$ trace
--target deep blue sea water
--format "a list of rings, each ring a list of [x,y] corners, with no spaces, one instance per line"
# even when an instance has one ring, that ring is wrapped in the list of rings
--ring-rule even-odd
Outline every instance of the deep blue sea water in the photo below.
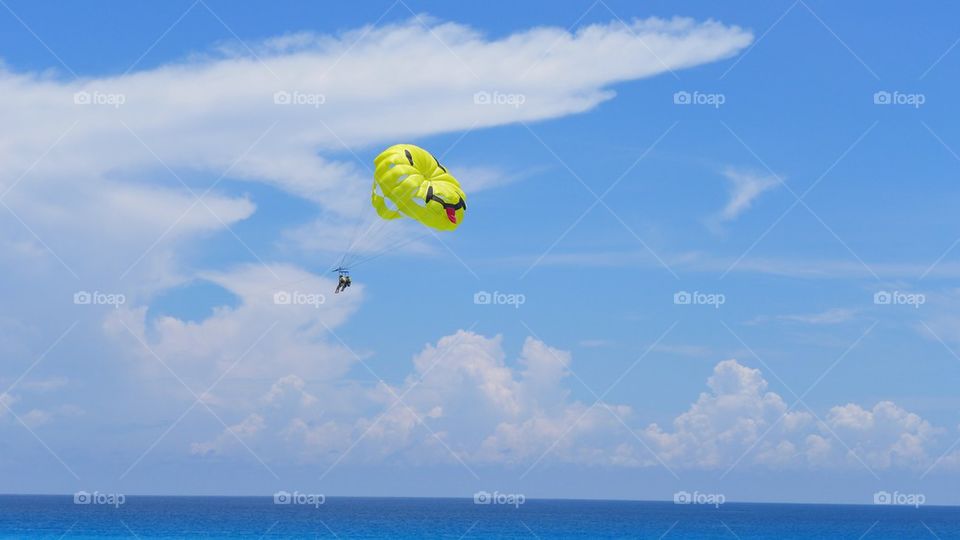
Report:
[[[960,538],[960,507],[917,507],[728,503],[719,507],[675,505],[669,502],[530,500],[518,507],[499,505],[477,505],[470,499],[328,498],[321,506],[275,505],[269,497],[170,497],[128,496],[122,506],[76,505],[71,496],[0,496],[0,538],[451,538],[565,538],[654,538],[677,539],[703,538],[754,539],[817,538],[865,538],[905,539]]]

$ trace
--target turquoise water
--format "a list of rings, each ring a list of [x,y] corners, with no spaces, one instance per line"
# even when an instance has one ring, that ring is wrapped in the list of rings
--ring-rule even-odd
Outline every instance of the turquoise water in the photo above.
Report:
[[[164,497],[128,496],[121,506],[77,505],[70,496],[0,496],[0,538],[452,538],[568,538],[663,538],[667,539],[710,538],[772,539],[779,538],[928,538],[960,538],[960,508],[727,503],[719,507],[652,502],[529,500],[518,507],[502,505],[477,505],[470,499],[328,498],[321,505],[275,505],[269,497]]]

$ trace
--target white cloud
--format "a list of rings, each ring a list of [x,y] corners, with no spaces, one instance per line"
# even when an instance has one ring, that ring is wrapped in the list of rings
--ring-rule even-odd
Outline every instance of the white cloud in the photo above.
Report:
[[[659,257],[644,251],[624,250],[560,252],[547,254],[537,253],[496,258],[493,262],[526,268],[535,262],[540,266],[572,266],[592,268],[619,267],[631,267],[664,269],[663,262],[676,271],[716,274],[727,272],[742,274],[754,274],[813,280],[875,278],[874,273],[889,279],[914,280],[929,269],[928,278],[960,279],[960,263],[942,262],[931,270],[929,261],[917,262],[892,263],[869,261],[859,261],[852,257],[834,259],[791,257],[747,256],[742,258],[733,256],[718,256],[702,251],[675,252],[668,246],[651,245]]]
[[[53,416],[50,412],[39,409],[32,409],[21,417],[24,423],[32,428],[48,423],[52,420]]]
[[[699,345],[681,344],[667,344],[661,343],[652,348],[653,351],[669,354],[691,357],[697,357],[702,358],[711,356],[715,353],[708,347]]]
[[[605,407],[593,407],[570,398],[565,382],[569,376],[571,355],[528,337],[514,367],[508,365],[500,336],[488,337],[461,330],[428,346],[413,358],[413,372],[396,388],[382,383],[371,389],[357,388],[343,395],[304,400],[300,396],[305,390],[299,378],[287,377],[278,381],[250,413],[266,420],[265,440],[286,442],[288,451],[303,460],[332,463],[349,450],[346,461],[402,460],[410,463],[463,462],[476,463],[530,463],[549,449],[553,460],[614,464],[624,456],[609,453],[610,433],[627,433]],[[214,441],[194,444],[195,451],[202,453],[223,449],[224,432]],[[629,407],[615,405],[611,408],[624,417],[631,415]],[[346,411],[334,399],[347,401],[361,409]],[[575,429],[567,430],[576,421]]]
[[[0,136],[0,175],[8,203],[66,263],[85,278],[96,271],[118,276],[161,236],[143,265],[169,265],[175,251],[170,245],[251,217],[252,201],[224,196],[216,189],[189,212],[194,200],[177,178],[194,178],[194,172],[269,184],[315,203],[328,229],[335,215],[344,234],[368,211],[369,164],[341,159],[345,146],[358,150],[435,134],[558,117],[585,111],[614,96],[607,86],[730,57],[752,41],[751,33],[712,21],[700,23],[687,19],[633,21],[628,27],[617,21],[585,27],[573,34],[558,28],[536,28],[490,40],[467,26],[433,21],[424,29],[421,18],[391,25],[358,29],[336,37],[304,34],[277,38],[258,45],[260,60],[252,60],[244,50],[122,75],[66,81],[0,69],[0,113],[9,136]],[[523,107],[474,104],[474,93],[482,91],[518,93],[526,97]],[[479,179],[463,178],[477,189],[505,182],[504,173],[454,162],[451,170],[476,171]],[[2,237],[7,243],[38,247],[35,254],[47,257],[46,250],[13,218]],[[275,104],[275,93],[323,95],[323,104],[316,107]],[[95,102],[121,95],[124,103],[117,108]],[[159,276],[143,268],[144,282],[157,283]],[[87,256],[90,250],[111,253],[110,260]],[[401,65],[431,66],[413,75]],[[630,60],[595,62],[606,55]],[[201,194],[211,182],[206,180],[193,188]],[[75,103],[88,97],[94,104]]]
[[[3,418],[9,414],[12,409],[12,405],[18,401],[19,401],[19,397],[10,394],[6,392],[0,394],[0,418]]]
[[[889,401],[878,402],[872,409],[865,409],[855,404],[833,407],[825,419],[832,429],[850,448],[851,452],[872,467],[884,469],[894,466],[913,467],[922,467],[930,464],[929,452],[932,444],[943,430],[935,428],[928,422],[917,415],[909,412]],[[846,458],[851,461],[857,458],[849,454]]]
[[[583,402],[572,397],[569,386],[572,356],[528,337],[516,361],[508,361],[499,336],[487,337],[462,330],[427,347],[412,359],[413,372],[397,387],[379,383],[373,388],[356,387],[338,395],[314,392],[298,377],[281,377],[265,396],[243,413],[256,420],[257,430],[240,430],[251,435],[251,445],[259,435],[268,452],[278,452],[304,461],[324,463],[355,462],[455,463],[526,466],[541,462],[624,467],[653,467],[662,462],[675,469],[725,470],[730,467],[780,469],[859,468],[861,461],[876,469],[923,467],[932,463],[931,450],[938,447],[941,430],[891,402],[880,402],[869,410],[854,404],[834,407],[821,419],[806,411],[792,410],[781,396],[770,390],[761,372],[730,359],[717,364],[707,382],[708,389],[665,429],[654,423],[643,429],[625,427],[639,422],[632,408],[623,404]],[[193,445],[193,452],[243,451],[225,443],[234,437],[225,431],[212,441]],[[352,410],[337,404],[338,399],[351,402]]]
[[[718,364],[708,382],[711,392],[702,394],[688,410],[674,419],[672,431],[666,431],[654,423],[645,430],[645,435],[652,441],[654,450],[668,463],[680,466],[716,468],[730,465],[756,445],[757,454],[775,452],[777,441],[791,430],[812,423],[812,417],[806,413],[789,411],[788,406],[780,396],[767,390],[767,384],[759,370],[745,367],[734,360],[726,360]],[[769,429],[774,431],[766,436]]]
[[[847,308],[832,308],[821,312],[804,314],[788,314],[772,316],[758,316],[746,324],[759,324],[774,321],[792,322],[813,325],[833,325],[851,321],[859,314],[859,310]]]
[[[761,175],[729,168],[723,172],[730,184],[729,200],[721,211],[718,218],[722,221],[732,221],[745,211],[750,208],[754,201],[763,193],[779,185],[780,181],[772,175]]]
[[[879,402],[870,410],[854,404],[833,407],[822,421],[809,412],[792,410],[779,395],[767,390],[768,385],[759,370],[746,367],[732,359],[718,364],[708,382],[711,392],[702,394],[689,410],[675,418],[671,432],[652,424],[645,432],[664,461],[678,467],[692,467],[709,469],[756,465],[773,468],[796,467],[814,468],[859,467],[864,463],[875,469],[923,467],[931,463],[930,450],[935,447],[940,430],[918,416],[888,401]]]
[[[603,348],[611,346],[615,343],[611,340],[605,339],[584,339],[577,342],[581,347],[588,348]]]
[[[22,381],[19,386],[26,390],[29,390],[39,392],[49,392],[62,389],[69,383],[69,378],[58,376],[45,379],[27,380]]]
[[[257,414],[251,414],[238,424],[232,426],[228,426],[214,441],[203,443],[192,443],[190,449],[190,453],[196,455],[207,456],[217,454],[223,451],[228,445],[255,437],[263,430],[265,426],[263,417]]]
[[[38,427],[49,423],[59,417],[72,417],[83,413],[80,409],[71,405],[63,405],[51,410],[36,408],[29,409],[26,413],[22,412],[18,413],[13,410],[13,406],[18,403],[22,405],[25,403],[21,396],[4,393],[0,393],[0,420],[10,418],[13,423],[21,423],[30,428]]]
[[[329,329],[336,329],[357,309],[363,297],[363,284],[356,284],[347,295],[333,295],[334,280],[284,265],[242,265],[229,271],[204,273],[200,276],[237,296],[238,305],[217,307],[210,316],[196,323],[165,314],[148,321],[146,307],[125,306],[111,312],[104,326],[119,347],[140,360],[138,366],[147,372],[168,373],[164,363],[199,394],[225,374],[225,382],[236,379],[263,378],[274,380],[292,373],[305,377],[332,380],[343,376],[354,361],[353,354],[340,345],[329,343]],[[244,396],[234,395],[235,402],[245,402]],[[217,392],[226,389],[219,387],[208,398],[215,399]]]

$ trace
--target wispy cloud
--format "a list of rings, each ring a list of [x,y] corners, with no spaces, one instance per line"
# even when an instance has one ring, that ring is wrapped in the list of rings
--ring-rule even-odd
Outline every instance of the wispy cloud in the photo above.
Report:
[[[729,200],[716,218],[722,222],[729,222],[734,220],[751,207],[754,201],[763,193],[779,185],[779,180],[771,175],[764,175],[732,168],[727,168],[723,173],[729,183]]]
[[[709,347],[697,345],[671,344],[661,344],[657,345],[651,350],[667,354],[692,357],[703,358],[709,357],[713,355],[713,351]]]
[[[599,348],[608,347],[613,345],[613,341],[605,339],[586,339],[579,341],[579,346],[586,348]]]
[[[754,274],[806,279],[867,279],[876,284],[876,279],[868,268],[887,279],[915,280],[930,266],[926,261],[881,262],[865,261],[866,265],[853,258],[777,257],[738,257],[701,251],[671,252],[666,248],[657,251],[661,258],[678,271],[720,274],[728,270],[737,274]],[[491,259],[490,264],[509,264],[519,266],[528,266],[539,259],[539,266],[571,266],[595,268],[617,267],[664,268],[657,260],[650,255],[635,250],[623,250],[564,252],[552,253],[546,256],[531,254]],[[960,262],[945,262],[937,266],[926,278],[960,279]]]
[[[765,315],[759,316],[746,323],[749,324],[762,324],[776,321],[797,323],[815,325],[828,325],[844,323],[852,320],[858,315],[859,310],[847,308],[833,308],[817,313],[799,314]]]

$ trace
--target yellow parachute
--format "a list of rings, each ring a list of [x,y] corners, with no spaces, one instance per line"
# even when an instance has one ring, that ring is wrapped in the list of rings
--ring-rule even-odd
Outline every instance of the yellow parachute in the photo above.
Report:
[[[371,203],[382,219],[397,219],[404,215],[436,230],[449,231],[455,230],[462,222],[466,211],[466,196],[459,183],[428,151],[411,144],[398,144],[389,148],[376,157]],[[395,208],[388,207],[387,200],[393,203]]]

